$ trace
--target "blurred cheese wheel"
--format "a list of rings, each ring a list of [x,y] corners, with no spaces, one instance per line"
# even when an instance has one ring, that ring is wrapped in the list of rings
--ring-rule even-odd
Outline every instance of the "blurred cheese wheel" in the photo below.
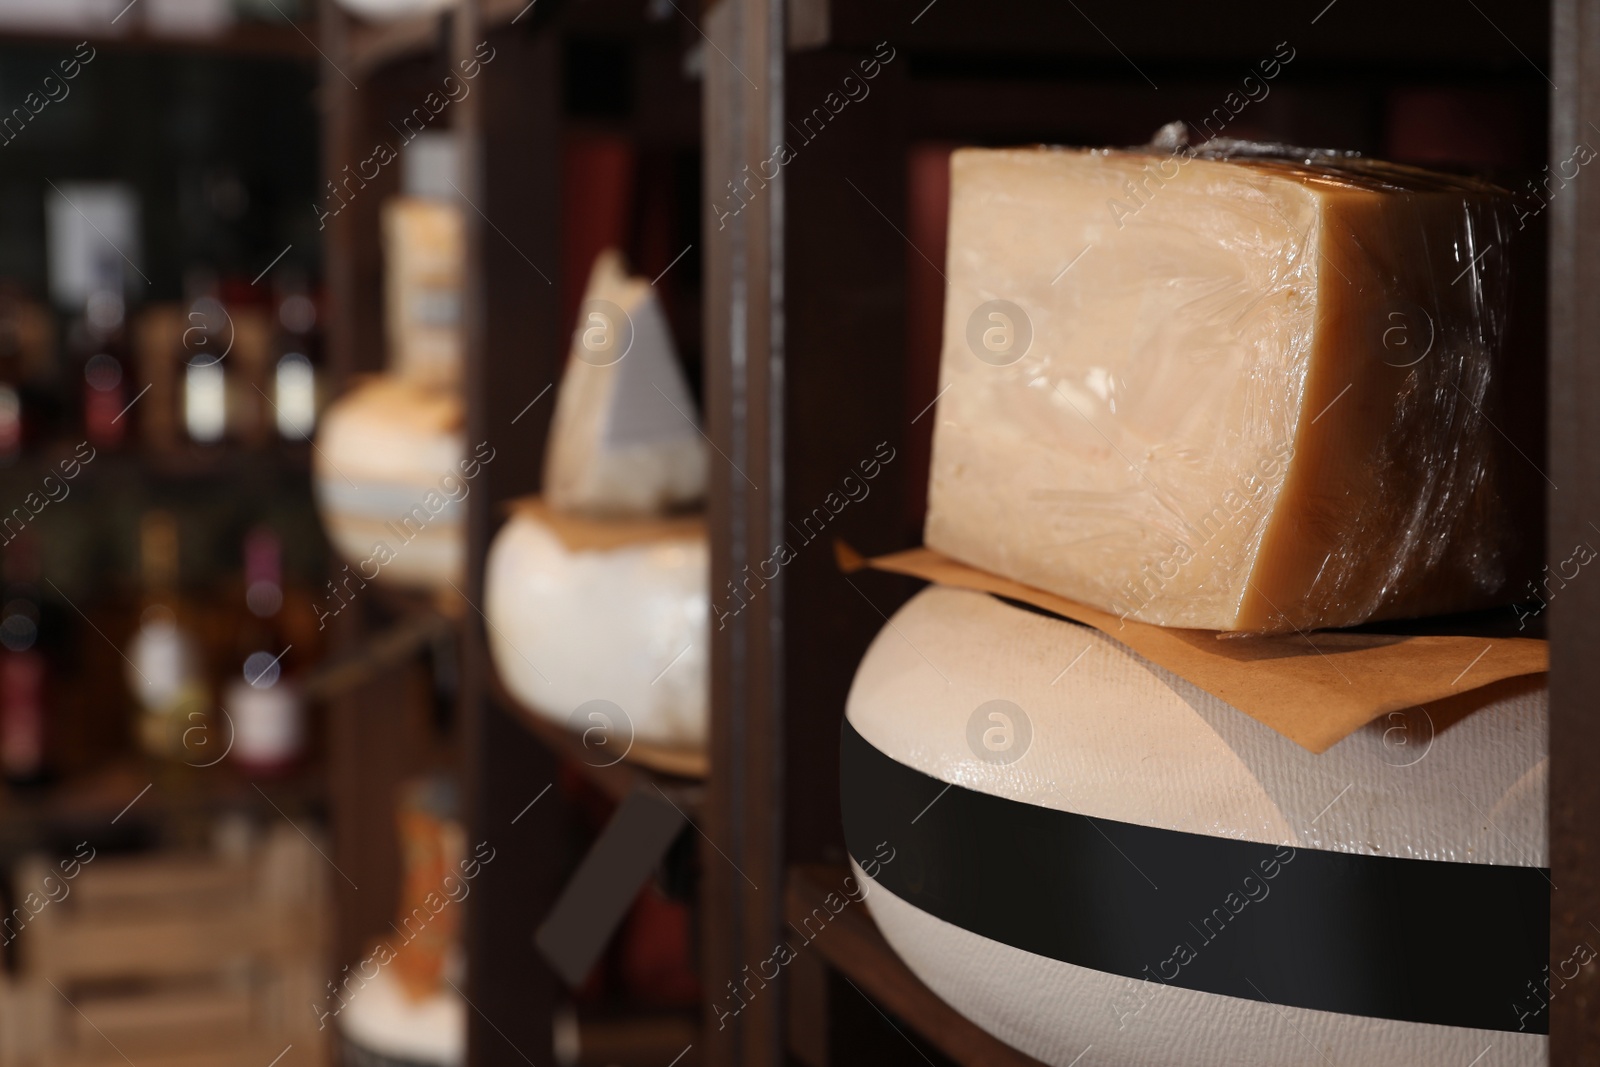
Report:
[[[450,582],[461,583],[464,556],[465,498],[480,467],[466,455],[462,402],[453,391],[387,377],[367,379],[328,408],[320,424],[313,459],[314,492],[325,529],[338,554],[351,565],[349,573],[363,580],[442,589]]]
[[[873,917],[897,954],[943,999],[994,1036],[1049,1064],[1102,1063],[1205,1067],[1353,1064],[1455,1067],[1546,1063],[1545,969],[1549,914],[1546,838],[1546,697],[1543,677],[1513,679],[1423,710],[1389,715],[1316,756],[1095,630],[979,592],[931,587],[908,602],[873,642],[854,679],[841,741],[845,835]]]
[[[571,551],[550,527],[532,515],[518,512],[499,532],[489,552],[485,580],[489,646],[500,677],[510,692],[535,711],[579,730],[597,762],[613,762],[638,745],[672,749],[704,749],[708,732],[709,558],[703,527],[691,537]]]
[[[349,1067],[458,1067],[465,1062],[467,1006],[460,994],[445,987],[421,1000],[412,1000],[388,967],[382,967],[370,981],[359,975],[346,1004],[335,1017],[342,1038],[339,1061]],[[372,955],[350,971],[354,976],[361,966],[373,966],[369,961],[383,958]]]
[[[339,0],[340,5],[350,12],[364,18],[376,20],[394,19],[437,12],[453,6],[458,0]]]

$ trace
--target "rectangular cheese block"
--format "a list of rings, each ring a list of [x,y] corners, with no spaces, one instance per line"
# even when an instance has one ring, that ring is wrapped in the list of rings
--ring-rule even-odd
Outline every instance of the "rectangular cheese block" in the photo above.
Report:
[[[1502,478],[1539,479],[1536,468],[1507,469],[1493,425],[1507,299],[1508,196],[1488,184],[1379,163],[1044,149],[964,150],[954,155],[941,378],[925,534],[927,545],[970,564],[1122,616],[1166,626],[1277,633],[1471,609],[1494,603],[1507,587],[1512,519],[1499,504]]]

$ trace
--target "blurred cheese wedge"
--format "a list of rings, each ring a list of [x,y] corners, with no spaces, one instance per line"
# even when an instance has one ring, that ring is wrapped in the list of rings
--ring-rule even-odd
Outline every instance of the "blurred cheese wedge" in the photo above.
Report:
[[[1129,151],[965,150],[954,154],[944,343],[925,542],[955,558],[1099,608],[1160,625],[1274,633],[1471,609],[1492,604],[1507,584],[1508,538],[1493,417],[1506,303],[1506,195],[1484,184],[1383,164],[1349,160],[1308,164],[1259,158],[1220,160]],[[1509,474],[1537,480],[1532,465]]]
[[[708,585],[709,559],[704,522],[688,518],[647,523],[584,522],[533,506],[520,507],[497,535],[488,556],[485,582],[489,645],[497,671],[509,691],[532,710],[578,730],[596,762],[614,762],[641,745],[688,750],[705,746],[708,728]]]
[[[628,276],[620,253],[608,251],[596,258],[556,401],[544,474],[544,494],[551,506],[566,512],[596,516],[646,515],[692,504],[704,497],[706,480],[706,447],[698,427],[696,407],[679,368],[665,316],[647,280]]]
[[[319,510],[331,543],[361,579],[441,589],[449,582],[461,582],[464,555],[465,497],[485,455],[466,456],[462,402],[455,392],[388,376],[366,380],[329,407],[320,423],[313,463],[313,484]]]

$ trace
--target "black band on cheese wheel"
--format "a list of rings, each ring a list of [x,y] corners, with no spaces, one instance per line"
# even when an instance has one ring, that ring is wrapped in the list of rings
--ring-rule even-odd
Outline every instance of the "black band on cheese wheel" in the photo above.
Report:
[[[1107,973],[1256,1001],[1352,1015],[1510,1032],[1548,1034],[1546,979],[1551,888],[1546,868],[1375,857],[1271,845],[1093,818],[970,790],[926,775],[877,750],[846,719],[842,729],[841,776],[843,822],[849,853],[879,884],[918,909],[975,934],[1038,955]]]

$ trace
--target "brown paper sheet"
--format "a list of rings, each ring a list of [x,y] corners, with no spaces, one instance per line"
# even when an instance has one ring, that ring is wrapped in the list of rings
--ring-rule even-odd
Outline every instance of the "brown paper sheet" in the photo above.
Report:
[[[643,518],[592,518],[554,511],[536,495],[513,500],[506,505],[509,515],[525,514],[549,528],[569,551],[606,550],[653,542],[677,540],[704,540],[707,534],[704,514]]]
[[[1548,644],[1545,640],[1427,635],[1398,636],[1358,632],[1320,631],[1307,635],[1219,637],[1217,631],[1167,628],[1128,620],[965,565],[924,547],[866,560],[842,544],[836,546],[840,564],[847,572],[865,566],[945,585],[987,592],[1019,600],[1091,626],[1224,701],[1310,751],[1319,753],[1388,712],[1438,703],[1493,683],[1548,671]]]

